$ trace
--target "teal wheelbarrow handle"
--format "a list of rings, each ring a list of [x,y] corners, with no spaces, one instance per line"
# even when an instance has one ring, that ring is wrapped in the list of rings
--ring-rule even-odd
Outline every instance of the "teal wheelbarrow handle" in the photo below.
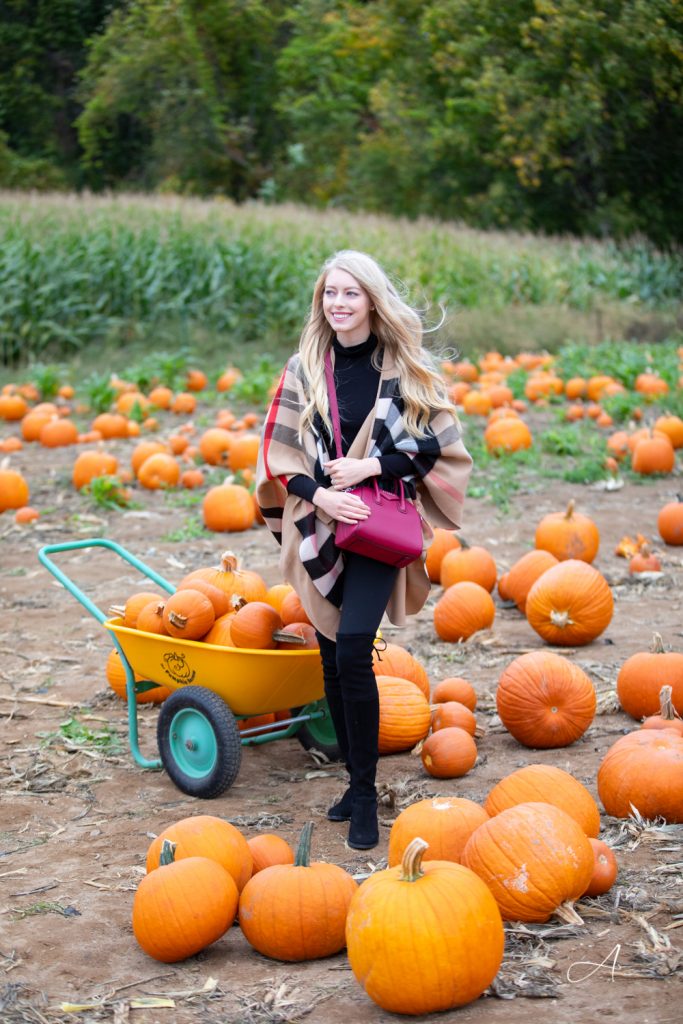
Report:
[[[38,559],[44,566],[101,625],[106,621],[107,617],[101,610],[50,558],[52,554],[96,547],[102,547],[113,551],[141,573],[170,594],[174,594],[176,587],[116,542],[103,538],[92,538],[83,540],[43,546],[38,552]],[[126,677],[126,685],[129,737],[129,744],[133,758],[138,765],[145,768],[161,768],[161,759],[147,759],[140,752],[138,738],[137,706],[134,673],[116,637],[112,635],[112,640],[119,653]]]

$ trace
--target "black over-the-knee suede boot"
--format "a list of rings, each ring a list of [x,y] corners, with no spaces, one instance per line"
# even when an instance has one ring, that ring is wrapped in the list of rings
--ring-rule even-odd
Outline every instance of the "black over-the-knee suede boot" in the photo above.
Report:
[[[348,843],[354,849],[371,849],[379,842],[375,780],[378,758],[379,702],[376,680],[372,667],[373,634],[337,634],[337,663],[343,696],[348,740],[351,783],[351,810]]]
[[[343,699],[336,659],[336,643],[317,631],[316,632],[319,644],[322,664],[325,693],[336,735],[339,748],[347,770],[350,776],[349,746]],[[332,821],[346,821],[350,819],[352,802],[350,785],[339,801],[332,805],[327,812],[328,819]]]

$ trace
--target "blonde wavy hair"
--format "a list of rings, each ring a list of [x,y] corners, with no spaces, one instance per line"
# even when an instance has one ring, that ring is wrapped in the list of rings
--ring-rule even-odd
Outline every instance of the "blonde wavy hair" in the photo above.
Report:
[[[324,358],[336,334],[323,312],[323,296],[327,277],[335,269],[346,271],[353,277],[367,294],[374,309],[370,315],[371,330],[378,337],[378,345],[373,355],[373,365],[379,369],[379,354],[384,348],[391,355],[397,368],[404,408],[405,429],[414,437],[424,436],[431,413],[441,410],[447,411],[457,419],[457,414],[446,393],[444,383],[422,343],[424,329],[420,314],[404,301],[384,271],[372,257],[365,253],[353,250],[342,250],[330,257],[323,266],[314,287],[311,307],[299,342],[299,354],[302,368],[310,387],[310,396],[301,416],[299,430],[300,440],[311,427],[317,411],[331,436],[332,430],[324,368]]]

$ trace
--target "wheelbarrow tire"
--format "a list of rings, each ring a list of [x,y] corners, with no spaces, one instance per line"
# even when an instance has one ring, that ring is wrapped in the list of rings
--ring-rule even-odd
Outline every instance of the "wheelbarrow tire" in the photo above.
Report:
[[[158,747],[163,766],[175,785],[187,795],[205,799],[216,798],[234,783],[239,772],[242,752],[241,739],[236,720],[229,707],[219,695],[201,686],[188,686],[172,693],[161,706],[157,728]]]
[[[325,710],[325,718],[316,718],[302,724],[295,735],[305,750],[318,750],[333,762],[341,759],[341,755],[327,702],[324,698],[302,707],[292,709],[292,715],[308,714],[317,710]]]

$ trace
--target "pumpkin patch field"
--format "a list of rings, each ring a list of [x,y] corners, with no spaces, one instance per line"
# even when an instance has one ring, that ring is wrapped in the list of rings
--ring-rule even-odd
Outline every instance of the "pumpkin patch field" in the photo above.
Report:
[[[219,375],[190,365],[180,380],[112,380],[105,402],[84,392],[65,366],[50,394],[20,375],[0,393],[0,1022],[210,1024],[304,1021],[373,1024],[407,1014],[422,1019],[517,1024],[538,1013],[548,1022],[679,1020],[683,958],[683,350],[669,343],[579,346],[507,357],[495,351],[440,365],[475,463],[461,532],[437,531],[426,564],[433,585],[425,608],[401,630],[384,621],[374,664],[380,693],[380,845],[363,853],[345,845],[347,825],[325,816],[346,785],[343,765],[294,737],[242,746],[240,767],[213,798],[191,796],[163,770],[141,767],[130,753],[124,668],[107,631],[37,559],[40,547],[93,538],[113,540],[178,589],[172,596],[105,548],[74,549],[53,557],[96,607],[146,638],[273,652],[309,649],[315,640],[297,596],[279,574],[277,545],[261,521],[252,494],[258,438],[277,367],[224,367]],[[157,758],[157,727],[169,690],[142,686],[136,711],[142,757]],[[230,683],[241,694],[251,686],[247,675]],[[262,718],[271,731],[280,723],[274,709]],[[168,674],[184,685],[180,658]]]

